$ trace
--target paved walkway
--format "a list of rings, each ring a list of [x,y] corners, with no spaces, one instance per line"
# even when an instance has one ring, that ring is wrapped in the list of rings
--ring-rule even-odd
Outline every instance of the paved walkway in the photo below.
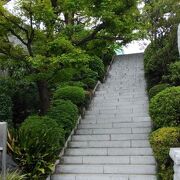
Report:
[[[61,160],[61,164],[56,166],[56,173],[52,179],[55,180],[156,180],[156,170],[155,161],[152,155],[152,150],[148,141],[148,135],[151,130],[151,122],[148,113],[148,99],[145,90],[145,85],[143,65],[143,54],[136,54],[132,55],[117,56],[113,64],[106,82],[100,86],[92,103],[91,107],[82,121],[79,126],[69,145],[69,146]]]

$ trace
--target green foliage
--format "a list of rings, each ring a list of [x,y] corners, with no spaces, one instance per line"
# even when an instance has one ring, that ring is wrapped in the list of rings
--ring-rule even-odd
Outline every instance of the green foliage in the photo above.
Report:
[[[4,121],[9,123],[7,124],[11,124],[12,126],[12,102],[11,97],[8,96],[4,94],[0,94],[0,121],[2,122]]]
[[[32,179],[44,179],[44,178],[47,174],[51,172],[53,165],[54,162],[58,156],[58,154],[64,143],[64,132],[63,130],[54,120],[44,116],[45,117],[33,116],[29,116],[22,124],[18,132],[17,139],[17,141],[14,148],[14,157],[18,164],[28,176]]]
[[[62,100],[57,100],[53,101],[53,103],[49,110],[48,114],[47,115],[51,118],[55,120],[63,128],[65,132],[65,137],[67,138],[69,135],[71,131],[74,127],[77,121],[78,117],[78,110],[77,106],[70,101],[68,100],[64,100],[60,99]]]
[[[176,86],[178,87],[173,87],[167,88],[159,93],[151,99],[149,109],[150,115],[153,121],[154,127],[156,129],[161,127],[172,126],[179,126],[180,124],[180,86]]]
[[[159,169],[158,173],[161,179],[164,180],[172,180],[173,178],[173,163],[170,157],[169,156],[169,152],[171,147],[179,147],[180,145],[180,128],[170,127],[165,127],[157,130],[150,134],[150,141],[156,160],[158,164],[158,169]]]
[[[150,99],[160,92],[168,87],[170,87],[170,85],[165,83],[161,83],[163,84],[159,84],[154,86],[150,89],[148,95],[149,93],[149,97]]]
[[[20,172],[16,170],[17,171],[11,172],[7,172],[6,176],[6,180],[22,180],[26,179],[26,175],[22,175],[21,172]],[[0,180],[2,180],[2,178],[0,175]]]
[[[161,82],[162,81],[162,77],[168,73],[168,68],[169,64],[175,61],[178,57],[177,39],[177,35],[176,31],[178,30],[174,30],[168,34],[164,37],[155,41],[152,41],[145,51],[144,60],[145,74],[147,81],[148,85],[148,89]]]
[[[54,93],[54,99],[59,99],[70,100],[75,104],[79,106],[83,105],[84,104],[85,96],[85,90],[84,92],[83,88],[75,86],[69,86],[61,87],[62,86],[58,87],[56,91]]]
[[[93,89],[95,86],[97,82],[95,79],[91,78],[86,78],[81,81],[86,85],[88,89]]]
[[[105,70],[104,68],[104,65],[102,61],[102,60],[97,57],[92,57],[92,58],[89,62],[89,68],[94,71],[98,73],[98,76],[101,80],[104,76]]]
[[[165,78],[165,80],[169,81],[172,85],[179,86],[180,84],[180,61],[177,61],[171,64],[170,65],[169,69],[168,74]]]

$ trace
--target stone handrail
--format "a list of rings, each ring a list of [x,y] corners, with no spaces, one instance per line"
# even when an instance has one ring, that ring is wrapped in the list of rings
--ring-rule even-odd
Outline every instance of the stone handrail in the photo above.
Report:
[[[170,156],[174,162],[174,180],[180,180],[180,148],[171,148],[170,151],[169,156],[170,154]]]
[[[2,154],[2,171],[1,176],[2,174],[2,180],[6,180],[6,156],[7,150],[6,151],[7,146],[6,148],[7,144],[6,146],[7,142],[7,123],[5,122],[0,122],[0,154]]]

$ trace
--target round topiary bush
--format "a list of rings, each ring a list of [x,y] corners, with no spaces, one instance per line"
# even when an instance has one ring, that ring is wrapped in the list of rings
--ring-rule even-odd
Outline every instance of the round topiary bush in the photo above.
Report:
[[[77,121],[78,117],[78,110],[77,106],[70,101],[68,100],[57,100],[53,102],[52,106],[51,106],[47,115],[51,118],[56,120],[57,123],[61,126],[62,126],[65,132],[65,137],[67,138],[69,135],[71,131],[74,127]]]
[[[75,86],[67,86],[63,87],[58,87],[54,94],[54,99],[59,99],[70,100],[75,104],[79,106],[80,106],[84,104],[85,96],[85,92],[83,88]]]
[[[156,129],[161,127],[174,126],[179,126],[180,124],[180,86],[176,87],[173,87],[167,88],[159,93],[151,99],[149,109],[150,115],[153,121],[154,127]]]
[[[162,180],[168,180],[173,179],[173,163],[170,157],[169,156],[169,152],[171,147],[179,147],[180,145],[180,128],[171,127],[167,127],[165,128],[161,128],[151,133],[150,137],[150,141],[157,163],[158,163],[159,175]]]
[[[164,84],[159,84],[152,87],[149,91],[149,97],[150,99],[160,92],[168,87],[170,87],[170,85],[166,83],[162,83]]]
[[[49,174],[51,170],[52,165],[56,159],[61,148],[63,147],[64,143],[64,131],[56,122],[56,121],[48,117],[32,116],[30,116],[23,122],[18,132],[18,136],[17,147],[15,148],[17,153],[15,157],[18,162],[18,165],[27,173],[29,173],[29,175],[32,179],[36,177],[36,178],[39,177],[44,174]]]
[[[98,73],[99,78],[102,79],[104,77],[105,69],[103,62],[100,58],[96,57],[91,57],[91,59],[89,61],[89,68],[94,71]]]
[[[93,89],[95,86],[97,82],[95,79],[91,78],[85,78],[87,79],[83,79],[82,82],[86,85],[88,89]]]

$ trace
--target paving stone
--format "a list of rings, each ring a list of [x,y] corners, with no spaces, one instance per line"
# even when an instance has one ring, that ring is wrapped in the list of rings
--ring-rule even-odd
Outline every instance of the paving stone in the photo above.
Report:
[[[149,140],[131,140],[131,147],[140,147],[138,148],[143,147],[150,147],[150,145]]]
[[[116,155],[123,156],[141,156],[139,155],[146,156],[150,156],[154,153],[152,153],[152,149],[150,148],[108,148],[108,155],[114,155],[118,156]]]
[[[111,139],[112,140],[144,140],[148,139],[148,134],[112,134],[110,135]]]
[[[102,148],[109,147],[120,147],[118,148],[122,147],[120,148],[127,147],[131,147],[131,143],[130,140],[128,141],[73,141],[69,143],[69,147],[76,147],[81,148],[79,147],[84,148],[84,147],[89,148],[87,147],[92,148],[94,147],[97,148],[95,147],[99,148],[98,147]]]
[[[72,135],[72,140],[77,141],[86,141],[97,140],[102,141],[106,140],[110,140],[110,135],[74,135],[73,137]]]
[[[130,156],[130,163],[133,164],[156,164],[155,160],[153,156]]]
[[[94,134],[98,135],[99,134],[119,134],[123,133],[125,134],[133,132],[131,130],[131,128],[117,128],[115,129],[78,129],[76,132],[76,134],[92,134],[90,135]],[[136,130],[135,128],[134,131],[138,131],[138,129]]]
[[[115,128],[126,127],[133,127],[131,128],[136,127],[151,127],[152,126],[151,122],[136,122],[132,123],[130,122],[128,123],[113,123],[113,127]]]
[[[66,149],[65,154],[65,155],[76,156],[85,156],[85,155],[87,156],[92,155],[96,156],[100,155],[99,156],[103,155],[107,155],[108,153],[108,152],[107,148],[80,148],[82,149],[74,148],[69,148],[71,149]]]
[[[152,175],[156,173],[156,167],[153,165],[105,165],[104,168],[104,173],[107,174],[105,173],[121,174],[129,174],[127,175],[132,174],[152,174]]]

